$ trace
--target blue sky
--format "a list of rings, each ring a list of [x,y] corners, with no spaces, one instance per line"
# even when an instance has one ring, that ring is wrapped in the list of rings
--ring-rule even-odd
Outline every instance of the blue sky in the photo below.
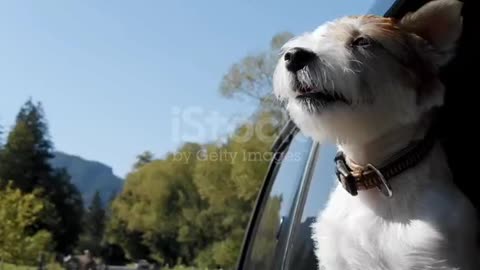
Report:
[[[21,104],[30,97],[43,103],[56,149],[88,159],[97,160],[112,166],[116,174],[123,177],[130,169],[136,155],[145,150],[152,150],[158,157],[178,147],[183,137],[178,137],[178,115],[192,110],[200,123],[210,131],[197,138],[202,141],[209,140],[230,129],[222,126],[210,127],[207,118],[221,116],[225,125],[248,115],[252,110],[252,103],[223,99],[218,92],[220,80],[231,64],[248,54],[260,52],[268,48],[271,37],[279,32],[288,31],[296,34],[313,29],[324,21],[343,15],[366,13],[374,0],[307,0],[301,1],[237,0],[228,1],[214,0],[199,1],[172,0],[168,1],[152,0],[131,1],[120,0],[22,1],[1,1],[0,9],[0,124],[8,131]]]

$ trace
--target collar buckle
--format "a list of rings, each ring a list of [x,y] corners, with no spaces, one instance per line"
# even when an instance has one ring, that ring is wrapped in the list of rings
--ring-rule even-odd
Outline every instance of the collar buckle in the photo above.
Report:
[[[337,153],[337,154],[335,158],[336,168],[336,175],[338,180],[346,191],[353,196],[355,196],[358,194],[358,190],[355,177],[352,175],[351,171],[348,167],[344,156],[342,152]]]

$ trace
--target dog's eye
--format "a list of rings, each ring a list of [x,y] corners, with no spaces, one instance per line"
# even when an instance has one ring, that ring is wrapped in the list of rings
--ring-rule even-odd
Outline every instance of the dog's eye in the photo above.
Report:
[[[371,45],[371,43],[369,39],[365,37],[357,37],[351,42],[351,46],[354,47],[367,47]]]

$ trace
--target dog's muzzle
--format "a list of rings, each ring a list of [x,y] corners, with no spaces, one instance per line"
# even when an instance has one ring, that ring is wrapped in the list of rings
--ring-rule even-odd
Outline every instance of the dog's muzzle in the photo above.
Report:
[[[336,103],[352,104],[349,100],[339,92],[332,89],[327,89],[325,83],[328,79],[324,77],[325,73],[318,71],[319,68],[323,68],[320,59],[313,51],[299,47],[294,47],[285,52],[283,56],[285,67],[291,78],[291,88],[296,94],[296,100],[302,104],[308,110],[312,112],[317,112],[329,105]]]

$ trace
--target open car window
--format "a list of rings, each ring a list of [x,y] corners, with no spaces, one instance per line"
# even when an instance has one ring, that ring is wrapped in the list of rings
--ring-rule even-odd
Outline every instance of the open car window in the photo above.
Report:
[[[319,146],[315,154],[316,156],[314,164],[312,167],[309,179],[304,181],[306,181],[304,198],[303,202],[297,210],[298,212],[296,222],[292,229],[292,235],[290,241],[289,249],[287,253],[287,259],[288,269],[305,270],[316,270],[317,262],[314,253],[314,245],[311,237],[312,233],[312,227],[317,217],[325,207],[330,193],[336,185],[335,170],[333,159],[336,154],[336,146],[329,144]]]
[[[260,215],[254,225],[254,237],[249,246],[244,268],[252,270],[277,269],[281,252],[280,246],[285,243],[285,236],[292,219],[292,214],[293,208],[304,171],[305,166],[312,146],[312,141],[308,139],[301,134],[297,133],[294,137],[291,143],[284,151],[278,152],[278,161],[272,169],[274,181],[266,187],[268,192],[262,200],[262,206],[259,210]]]

